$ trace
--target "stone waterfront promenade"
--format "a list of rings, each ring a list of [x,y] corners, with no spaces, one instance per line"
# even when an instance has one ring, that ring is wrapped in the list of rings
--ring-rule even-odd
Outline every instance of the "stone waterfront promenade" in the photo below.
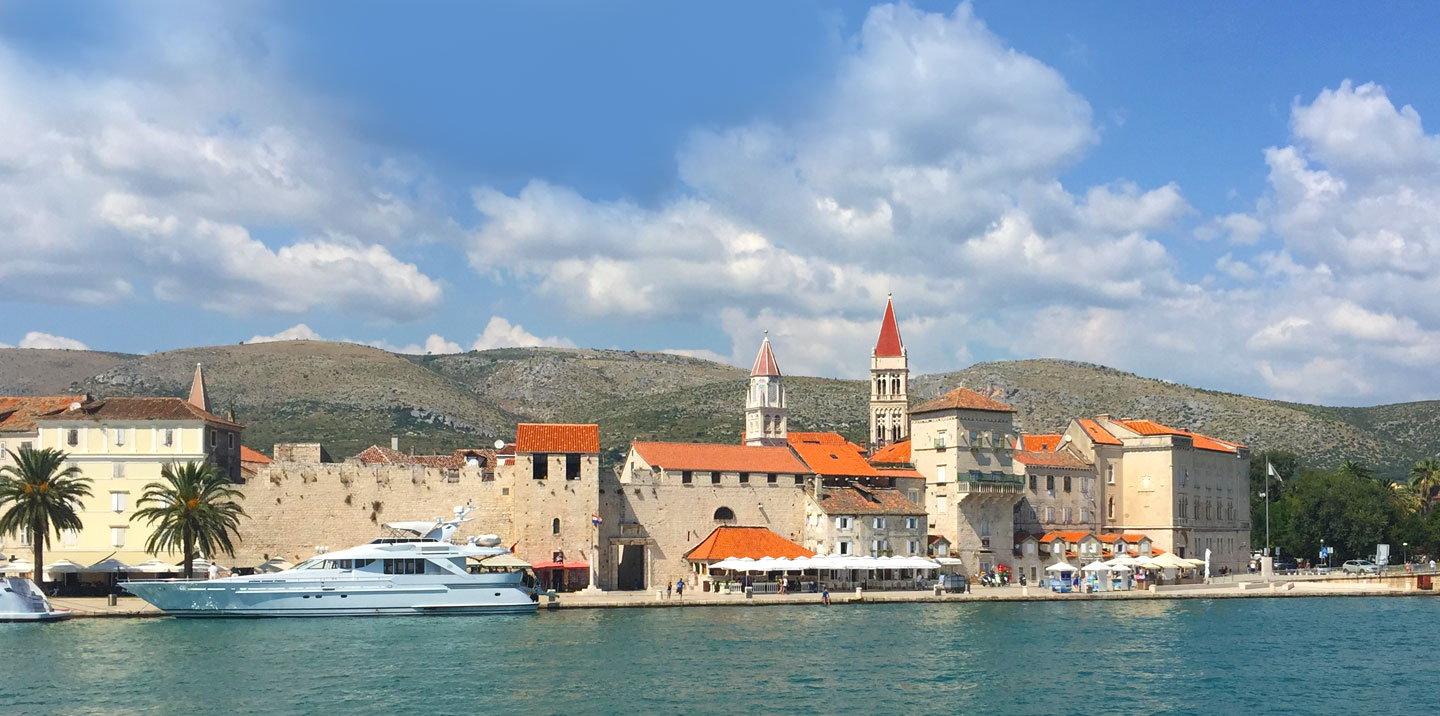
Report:
[[[965,594],[935,594],[930,591],[884,591],[831,593],[832,605],[888,603],[952,603],[1018,601],[1093,601],[1102,600],[1332,597],[1435,596],[1437,591],[1417,589],[1415,575],[1364,578],[1340,577],[1280,578],[1270,582],[1255,580],[1218,583],[1165,586],[1154,591],[1140,590],[1086,594],[1058,594],[1035,587],[977,587]],[[688,593],[683,597],[659,598],[652,592],[565,593],[552,603],[542,598],[541,609],[658,608],[742,606],[818,605],[822,599],[818,593],[756,595],[749,599],[739,594]],[[73,610],[77,617],[156,617],[164,614],[138,598],[122,597],[111,607],[105,598],[62,598],[51,599],[56,607]]]

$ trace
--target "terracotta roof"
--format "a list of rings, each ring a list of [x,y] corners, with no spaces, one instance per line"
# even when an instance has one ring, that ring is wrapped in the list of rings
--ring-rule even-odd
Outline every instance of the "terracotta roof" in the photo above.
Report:
[[[877,451],[870,459],[871,464],[875,465],[888,464],[911,464],[911,443],[909,438],[901,441],[888,445]]]
[[[1015,449],[1030,451],[1055,451],[1060,444],[1063,436],[1060,434],[1038,434],[1034,435],[1021,435]]]
[[[1141,540],[1148,539],[1143,533],[1124,533],[1120,536],[1127,542],[1137,542]]]
[[[1013,455],[1015,460],[1027,465],[1071,469],[1084,469],[1092,467],[1092,463],[1085,460],[1069,450],[1046,452],[1023,450],[1016,450]]]
[[[880,332],[873,355],[877,357],[899,357],[904,355],[903,347],[893,309],[892,300],[887,298],[887,303]]]
[[[598,424],[549,424],[521,423],[517,426],[516,453],[596,453],[600,452]]]
[[[822,476],[857,477],[875,477],[879,475],[876,469],[866,461],[858,450],[852,449],[850,445],[834,445],[807,443],[790,444],[791,449],[810,467],[809,471]]]
[[[1108,445],[1123,445],[1123,443],[1107,430],[1098,424],[1095,420],[1084,418],[1076,420],[1094,443]]]
[[[881,477],[900,478],[925,479],[923,475],[916,470],[909,468],[892,468],[880,466],[882,467],[877,467],[877,471]]]
[[[1172,428],[1150,420],[1119,420],[1118,423],[1135,432],[1142,435],[1170,435],[1190,437],[1195,448],[1220,452],[1237,453],[1244,445],[1227,441],[1188,431]]]
[[[59,396],[0,396],[0,433],[23,433],[34,432],[37,428],[35,421],[36,416],[47,413],[64,409],[77,402],[83,403],[87,398],[83,395],[63,395]]]
[[[788,432],[787,437],[787,443],[791,444],[802,443],[808,443],[830,445],[850,445],[860,450],[860,448],[838,433],[832,432]]]
[[[1121,538],[1121,535],[1113,533],[1109,533],[1096,536],[1103,543],[1110,544]]]
[[[761,376],[768,376],[779,377],[781,374],[776,361],[767,336],[762,342],[762,345],[757,355],[751,374],[752,377]]]
[[[183,399],[170,397],[116,397],[97,400],[82,404],[80,408],[59,410],[35,417],[36,421],[61,421],[84,420],[102,421],[115,420],[154,420],[183,421],[200,420],[218,426],[243,430],[243,426],[205,411]]]
[[[631,446],[648,465],[667,470],[689,470],[731,472],[806,474],[811,472],[787,446],[754,446],[719,444],[690,443],[637,442]]]
[[[1039,542],[1044,543],[1052,543],[1056,538],[1063,539],[1066,543],[1079,542],[1092,534],[1087,531],[1052,531],[1039,538]]]
[[[403,452],[376,445],[372,445],[353,456],[365,465],[382,464],[410,464],[410,456]]]
[[[247,463],[268,464],[273,462],[271,458],[247,446],[242,445],[240,449],[240,456],[241,462]]]
[[[814,557],[815,553],[763,527],[719,526],[695,547],[686,553],[685,558],[692,561],[717,561],[729,558],[746,558],[759,559],[765,557],[793,558],[800,557]]]
[[[923,403],[910,411],[912,415],[951,409],[962,409],[1001,412],[1015,412],[1013,408],[974,391],[963,388],[957,388],[942,396]]]
[[[459,449],[450,454],[432,455],[412,455],[396,450],[376,445],[371,445],[353,457],[365,465],[389,464],[404,465],[417,465],[445,469],[459,469],[466,466],[467,457],[473,454],[484,459],[487,467],[494,465],[496,456],[493,450],[485,449]]]
[[[839,488],[824,488],[814,501],[828,514],[921,515],[927,514],[924,510],[895,489],[873,489],[854,486]]]
[[[942,535],[933,534],[929,534],[927,537],[927,544],[932,545],[940,541],[951,542]]]

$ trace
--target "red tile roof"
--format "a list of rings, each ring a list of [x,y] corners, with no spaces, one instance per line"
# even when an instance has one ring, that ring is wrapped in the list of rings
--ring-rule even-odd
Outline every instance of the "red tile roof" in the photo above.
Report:
[[[1060,444],[1063,436],[1060,434],[1035,434],[1033,435],[1021,435],[1016,448],[1020,450],[1035,451],[1055,451]]]
[[[876,469],[864,460],[860,452],[849,445],[834,445],[807,443],[790,444],[791,449],[810,467],[809,471],[822,476],[849,477],[875,477],[879,475]]]
[[[247,446],[242,445],[240,449],[240,456],[241,462],[263,464],[268,464],[272,462],[271,458]]]
[[[1150,420],[1121,420],[1116,422],[1141,435],[1168,435],[1185,436],[1191,438],[1194,448],[1220,452],[1235,453],[1246,446],[1235,443],[1188,431],[1172,428]]]
[[[851,486],[837,488],[825,487],[814,500],[827,514],[834,515],[865,514],[882,515],[926,515],[925,510],[894,489],[879,489]]]
[[[653,467],[669,470],[809,474],[811,470],[786,446],[757,446],[693,443],[636,442],[631,446],[647,464]]]
[[[807,443],[831,445],[850,445],[858,449],[860,449],[839,433],[831,432],[788,432],[787,437],[787,443],[791,444],[802,443]]]
[[[911,443],[909,438],[886,446],[877,451],[870,459],[871,465],[896,464],[911,464]]]
[[[766,557],[789,558],[812,557],[816,554],[763,527],[719,526],[695,547],[685,554],[686,560],[710,562],[731,558],[747,558],[758,559]]]
[[[768,335],[763,341],[752,370],[751,376],[770,376],[779,377],[781,374],[771,348]]]
[[[900,337],[896,320],[894,315],[892,301],[888,298],[880,332],[873,355],[877,357],[899,357],[904,355],[902,342]]]
[[[920,479],[925,479],[923,475],[916,470],[909,468],[894,468],[877,466],[877,471],[881,477]]]
[[[1107,430],[1101,426],[1095,420],[1084,418],[1076,420],[1094,443],[1106,445],[1123,445],[1123,443]]]
[[[995,412],[1015,412],[1013,408],[974,391],[963,388],[956,388],[943,396],[923,403],[910,411],[912,415],[951,409],[960,409],[990,411]]]
[[[240,430],[243,426],[203,410],[183,399],[170,397],[114,397],[84,403],[77,409],[64,409],[36,416],[36,422],[86,420],[98,421],[119,420],[151,420],[184,421],[200,420],[217,426]]]
[[[1087,469],[1093,465],[1068,449],[1058,451],[1048,452],[1017,450],[1012,454],[1015,460],[1029,466],[1076,469]]]
[[[1039,539],[1039,542],[1048,544],[1058,538],[1063,540],[1068,543],[1080,542],[1092,533],[1086,531],[1053,531],[1047,533]]]
[[[75,402],[83,403],[87,398],[83,395],[62,395],[60,396],[0,396],[0,433],[23,433],[34,432],[37,428],[35,417],[42,414],[65,409]]]
[[[600,452],[598,424],[549,424],[521,423],[517,426],[516,453],[596,453]]]

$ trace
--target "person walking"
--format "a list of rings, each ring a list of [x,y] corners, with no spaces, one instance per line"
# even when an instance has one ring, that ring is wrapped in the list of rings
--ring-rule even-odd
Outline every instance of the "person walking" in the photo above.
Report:
[[[672,592],[673,582],[668,581],[665,590],[665,596],[667,600],[671,597]]]
[[[685,583],[682,577],[676,583],[676,594],[677,598],[683,598],[683,594],[685,587]]]
[[[208,568],[208,579],[214,580],[218,578],[219,572],[219,568],[217,564],[211,563]]]
[[[823,605],[828,606],[831,604],[831,600],[829,591],[827,586],[822,589],[821,597]]]

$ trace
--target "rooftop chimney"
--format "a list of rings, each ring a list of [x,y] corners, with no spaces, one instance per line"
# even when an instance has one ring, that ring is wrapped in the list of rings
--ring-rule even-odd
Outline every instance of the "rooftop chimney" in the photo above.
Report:
[[[399,447],[398,436],[392,436],[391,441],[391,449],[398,452]]]

